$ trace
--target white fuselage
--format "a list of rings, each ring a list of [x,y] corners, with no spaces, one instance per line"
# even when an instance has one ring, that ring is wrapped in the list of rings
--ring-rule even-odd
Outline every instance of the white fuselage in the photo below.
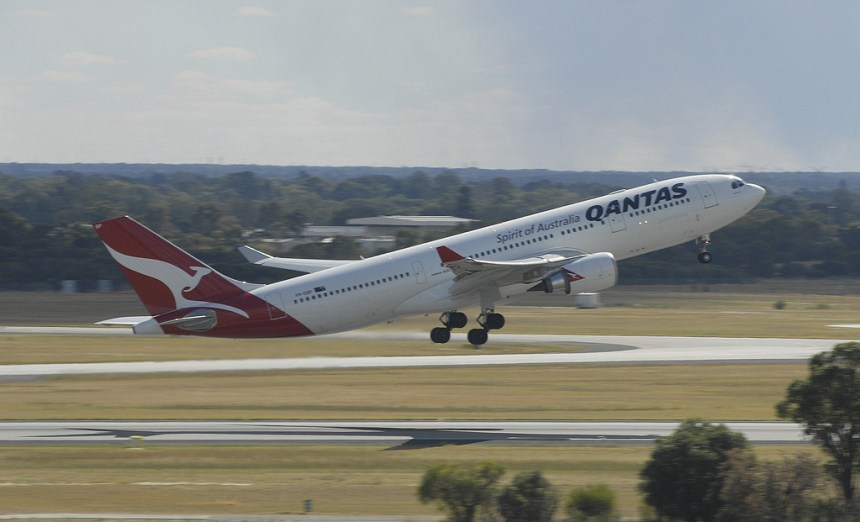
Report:
[[[534,284],[476,284],[474,291],[450,292],[456,275],[441,262],[437,248],[443,246],[470,258],[491,261],[509,261],[553,253],[566,254],[608,252],[620,260],[666,248],[702,237],[731,223],[751,210],[763,197],[764,189],[755,185],[739,183],[737,177],[725,175],[699,175],[672,179],[618,192],[435,241],[264,286],[251,292],[299,321],[315,334],[344,331],[404,316],[449,311],[489,301],[499,302],[526,292]]]

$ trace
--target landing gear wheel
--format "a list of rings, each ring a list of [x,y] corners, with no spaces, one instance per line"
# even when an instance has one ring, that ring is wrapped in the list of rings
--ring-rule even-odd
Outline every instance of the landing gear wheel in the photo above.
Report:
[[[431,339],[434,343],[441,344],[447,343],[450,339],[451,335],[449,328],[440,327],[436,327],[431,330],[430,335]]]
[[[495,330],[503,328],[505,324],[505,319],[503,315],[498,313],[488,313],[484,318],[482,323],[481,323],[484,328],[488,330]]]
[[[698,259],[699,263],[706,264],[710,263],[712,259],[712,254],[708,250],[709,245],[710,247],[711,242],[709,233],[701,236],[696,239],[696,245],[699,250]]]
[[[467,324],[468,320],[467,315],[461,312],[452,311],[450,312],[445,312],[440,319],[444,325],[445,324],[448,329],[461,328]]]
[[[486,343],[488,339],[488,335],[487,330],[483,329],[473,329],[468,331],[467,338],[469,343],[473,345],[478,346],[482,345]]]

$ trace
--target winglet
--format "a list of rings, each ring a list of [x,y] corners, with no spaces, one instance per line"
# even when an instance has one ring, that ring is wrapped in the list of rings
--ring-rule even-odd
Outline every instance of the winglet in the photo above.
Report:
[[[456,252],[445,246],[441,246],[437,248],[437,252],[440,258],[443,263],[450,263],[466,259],[461,255]]]
[[[239,252],[250,262],[256,264],[260,264],[267,259],[273,258],[271,256],[244,244],[243,246],[238,247]]]

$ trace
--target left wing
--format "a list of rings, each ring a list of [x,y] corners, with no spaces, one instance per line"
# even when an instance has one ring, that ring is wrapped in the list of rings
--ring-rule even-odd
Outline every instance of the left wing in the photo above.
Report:
[[[354,262],[350,260],[334,260],[314,259],[284,258],[274,257],[259,251],[246,245],[238,249],[243,256],[250,262],[258,265],[308,273],[316,272]]]

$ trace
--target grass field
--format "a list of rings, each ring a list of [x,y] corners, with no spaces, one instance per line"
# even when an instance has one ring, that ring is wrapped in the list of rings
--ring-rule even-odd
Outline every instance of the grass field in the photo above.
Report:
[[[36,381],[13,381],[0,384],[0,418],[5,420],[74,419],[241,419],[321,420],[326,419],[445,420],[589,420],[678,420],[694,417],[722,420],[775,420],[774,404],[783,397],[790,381],[805,376],[805,367],[801,364],[739,365],[525,366],[470,368],[434,368],[243,373],[55,377]]]
[[[495,460],[506,468],[505,485],[519,471],[540,469],[563,496],[575,487],[597,483],[608,484],[616,493],[623,516],[632,517],[638,513],[638,472],[651,453],[649,447],[510,447],[488,446],[447,447],[410,451],[388,451],[376,446],[341,447],[269,446],[240,447],[224,446],[154,446],[141,449],[110,447],[0,447],[0,509],[7,513],[92,512],[167,514],[265,514],[301,513],[304,499],[313,499],[315,513],[349,515],[438,515],[435,505],[421,505],[414,493],[424,471],[440,461],[468,465],[487,459]],[[803,451],[821,455],[811,447],[760,447],[755,450],[760,459],[773,459]]]
[[[380,419],[510,419],[514,420],[637,419],[679,420],[693,416],[716,420],[770,420],[790,381],[807,375],[805,364],[641,365],[618,365],[439,368],[117,376],[89,376],[0,381],[0,419]],[[509,446],[479,445],[390,452],[375,446],[180,446],[158,446],[137,449],[114,447],[0,447],[0,512],[238,513],[251,514],[301,513],[303,499],[314,498],[315,513],[355,515],[437,515],[436,507],[420,505],[413,492],[425,468],[442,461],[468,463],[494,458],[508,469],[507,481],[518,471],[540,469],[563,492],[588,483],[608,483],[618,495],[624,516],[636,516],[638,471],[651,452],[649,447]],[[827,324],[860,323],[860,282],[771,282],[750,286],[616,288],[603,294],[604,307],[593,311],[569,308],[570,300],[549,301],[555,308],[505,307],[507,333],[539,333],[856,339],[860,330],[832,328]],[[246,341],[209,339],[60,337],[0,335],[0,364],[328,356],[470,354],[581,350],[580,345],[493,345],[492,340],[480,351],[458,343],[352,341],[334,338]],[[88,324],[104,318],[144,313],[132,294],[75,295],[0,293],[0,324]],[[436,317],[418,317],[372,328],[429,331]],[[759,447],[756,452],[764,459],[813,448]]]

